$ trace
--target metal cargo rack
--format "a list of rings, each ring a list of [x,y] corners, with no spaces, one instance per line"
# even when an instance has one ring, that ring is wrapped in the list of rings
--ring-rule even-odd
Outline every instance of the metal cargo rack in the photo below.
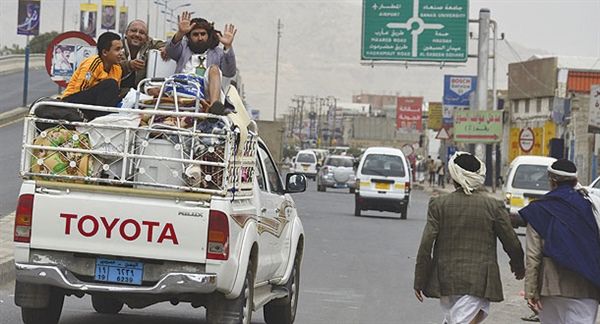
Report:
[[[177,94],[174,103],[162,106],[159,99],[151,109],[130,109],[94,106],[51,101],[36,103],[25,118],[20,174],[24,178],[88,184],[98,184],[134,188],[206,193],[224,196],[252,196],[254,170],[256,163],[257,133],[249,132],[246,140],[242,142],[239,129],[228,117],[200,112],[198,100],[188,111],[181,111],[178,106]],[[114,122],[102,123],[102,117],[89,121],[69,121],[36,117],[35,111],[43,106],[45,110],[54,107],[61,109],[74,109],[81,114],[81,110],[91,110],[117,114],[108,114],[114,119],[134,120],[130,124]],[[161,118],[175,118],[175,126],[153,122]],[[38,128],[39,122],[56,126],[42,130]],[[146,125],[134,122],[137,117],[149,121]],[[192,121],[190,128],[182,127],[182,120]],[[161,95],[169,79],[161,85]],[[214,125],[212,132],[205,131]],[[199,130],[203,126],[204,132]]]

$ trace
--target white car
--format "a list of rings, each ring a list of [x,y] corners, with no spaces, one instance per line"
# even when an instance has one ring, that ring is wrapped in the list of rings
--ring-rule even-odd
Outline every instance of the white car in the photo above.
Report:
[[[38,118],[32,115],[26,117],[21,172],[24,179],[20,192],[15,220],[14,237],[16,277],[15,304],[21,307],[23,323],[58,323],[65,295],[80,297],[89,294],[94,308],[98,313],[117,314],[125,304],[132,308],[143,308],[159,302],[190,303],[193,308],[206,307],[208,323],[250,323],[253,311],[263,308],[266,323],[293,323],[298,299],[300,268],[304,246],[304,231],[291,193],[305,191],[307,179],[301,174],[288,173],[284,186],[275,164],[264,143],[252,132],[236,137],[231,129],[238,124],[228,117],[186,112],[179,115],[184,117],[221,120],[222,133],[204,133],[182,128],[173,135],[173,129],[150,128],[146,126],[102,125],[75,121],[86,130],[68,130],[63,127],[51,128],[40,132],[35,129]],[[61,103],[36,103],[32,111],[43,105],[51,108],[82,109],[81,105]],[[101,137],[98,145],[87,141],[92,135]],[[165,111],[146,110],[143,114],[158,115]],[[140,114],[135,110],[121,108],[125,114]],[[54,120],[58,125],[74,125],[63,120]],[[162,152],[178,153],[157,155],[156,147]],[[108,152],[102,145],[113,143]],[[188,147],[179,143],[198,143]]]
[[[547,173],[547,168],[557,160],[555,158],[542,156],[525,155],[516,157],[511,163],[509,167],[503,188],[503,192],[505,199],[505,205],[509,212],[513,227],[525,226],[525,222],[521,218],[518,213],[520,209],[528,205],[530,201],[534,200],[546,194],[550,189],[550,185]]]
[[[356,178],[354,169],[354,158],[350,156],[334,155],[330,155],[325,159],[324,164],[319,170],[317,176],[317,191],[325,192],[327,187],[334,188],[342,188],[349,189],[349,193],[354,193],[356,186]]]
[[[311,150],[303,150],[298,152],[294,160],[291,170],[293,172],[305,174],[309,178],[315,180],[318,170],[319,165],[318,164],[318,160],[316,154]]]
[[[402,151],[398,149],[385,147],[373,147],[367,149],[362,156],[357,169],[356,178],[357,185],[355,196],[355,215],[360,216],[362,211],[367,210],[389,211],[396,212],[401,214],[401,219],[406,219],[407,215],[411,187],[410,166]]]
[[[590,193],[595,195],[600,196],[600,177],[597,177],[590,185],[585,187],[589,192]]]

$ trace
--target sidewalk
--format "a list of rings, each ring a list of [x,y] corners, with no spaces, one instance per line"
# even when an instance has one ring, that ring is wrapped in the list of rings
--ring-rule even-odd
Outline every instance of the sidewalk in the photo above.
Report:
[[[13,244],[13,236],[14,222],[15,214],[13,213],[0,219],[0,284],[1,284],[14,279],[14,267]]]

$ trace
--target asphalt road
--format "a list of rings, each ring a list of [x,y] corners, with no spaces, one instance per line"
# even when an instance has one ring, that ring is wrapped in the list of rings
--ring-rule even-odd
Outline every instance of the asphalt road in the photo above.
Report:
[[[429,194],[420,190],[413,190],[407,221],[398,219],[398,214],[374,212],[365,212],[367,216],[353,217],[353,196],[346,190],[329,190],[325,193],[316,192],[315,183],[311,181],[308,192],[294,195],[306,231],[306,249],[302,268],[297,323],[308,324],[338,323],[343,324],[441,323],[442,316],[437,299],[428,299],[423,303],[417,302],[413,294],[412,285],[415,256],[425,222],[425,216]],[[204,309],[194,309],[188,304],[172,306],[167,302],[139,310],[124,309],[119,315],[102,315],[95,313],[91,306],[90,298],[66,297],[61,323],[68,324],[149,323],[204,323]],[[520,323],[519,317],[529,315],[522,298],[518,295],[523,283],[511,279],[506,258],[499,247],[500,262],[505,288],[506,302],[492,305],[492,314],[485,323]],[[0,288],[0,324],[20,323],[20,312],[13,302],[13,285],[10,283]],[[253,323],[264,323],[261,311],[254,313]]]
[[[16,107],[22,106],[23,100],[23,83],[24,73],[21,71],[14,73],[0,75],[0,113],[8,111]],[[30,69],[29,75],[28,94],[28,98],[27,102],[30,103],[39,97],[52,95],[58,92],[58,87],[55,83],[51,81],[45,69]]]
[[[16,206],[21,180],[18,173],[20,164],[23,122],[22,119],[11,124],[0,127],[0,148],[2,152],[0,155],[0,218],[14,211]]]

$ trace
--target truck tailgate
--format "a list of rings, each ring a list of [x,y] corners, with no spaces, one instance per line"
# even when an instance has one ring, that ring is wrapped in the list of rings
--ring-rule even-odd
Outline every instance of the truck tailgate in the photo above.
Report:
[[[36,193],[33,208],[31,240],[31,248],[107,255],[201,263],[205,263],[209,208],[170,199],[136,197],[73,191],[57,190],[50,193]]]

